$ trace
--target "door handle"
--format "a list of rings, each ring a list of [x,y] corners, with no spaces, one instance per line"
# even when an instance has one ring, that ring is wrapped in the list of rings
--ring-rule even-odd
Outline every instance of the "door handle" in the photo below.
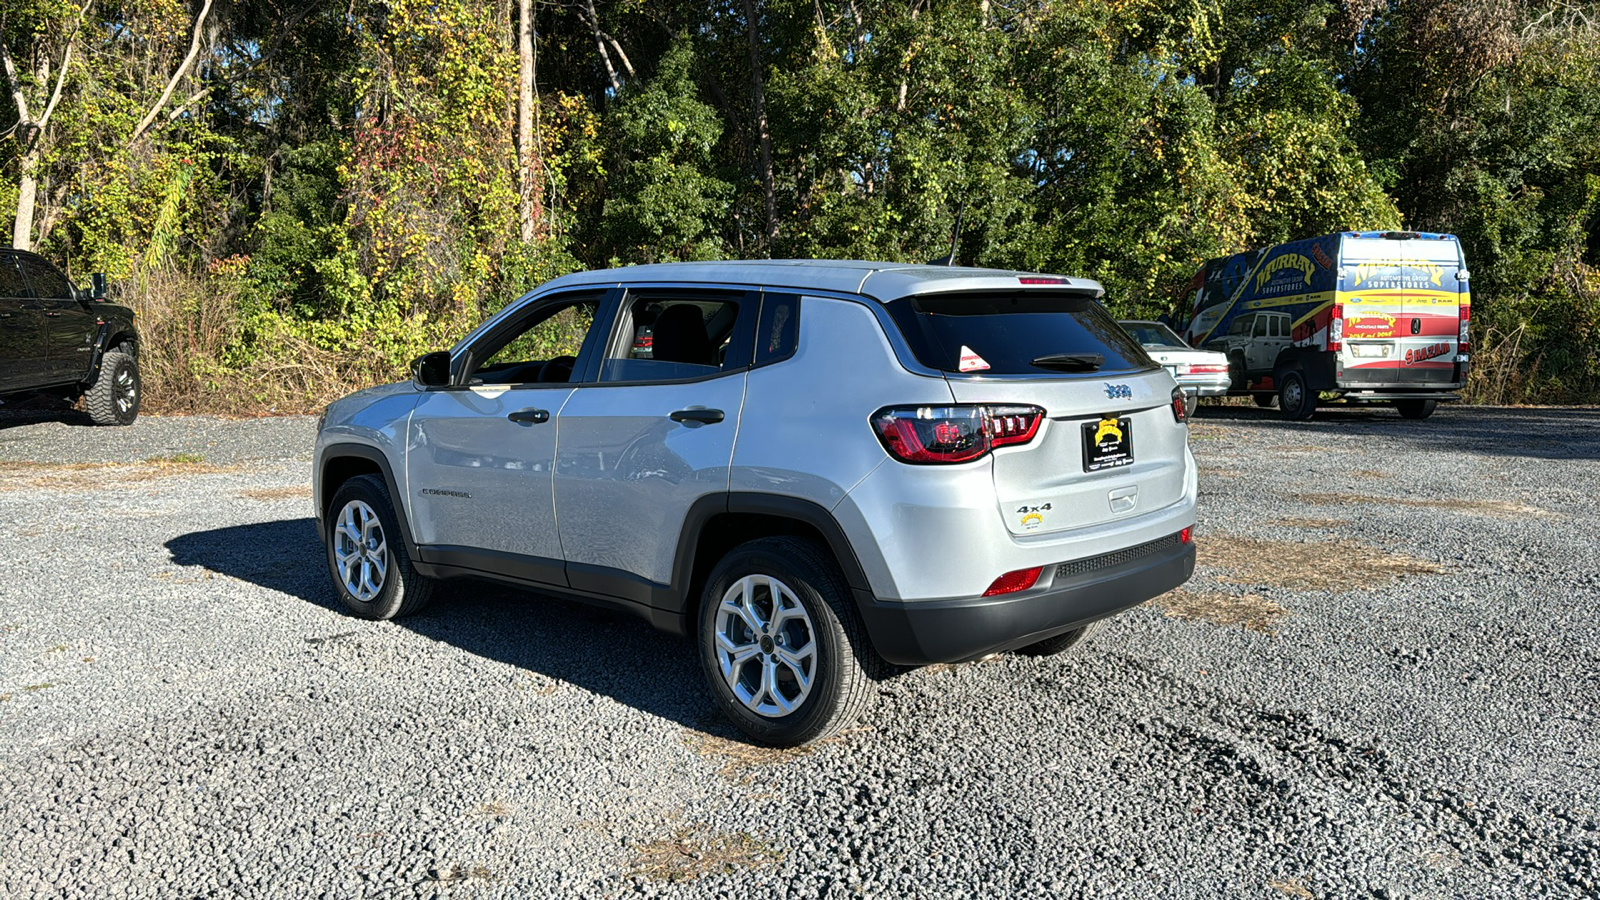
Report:
[[[1420,333],[1420,318],[1412,318],[1411,323],[1411,333],[1415,335]]]
[[[539,424],[547,422],[551,416],[547,410],[535,408],[530,408],[511,412],[507,417],[510,421],[522,424]]]
[[[724,421],[725,415],[723,411],[718,409],[696,408],[690,408],[672,412],[668,417],[674,421],[682,423],[691,421],[706,424],[714,424]]]

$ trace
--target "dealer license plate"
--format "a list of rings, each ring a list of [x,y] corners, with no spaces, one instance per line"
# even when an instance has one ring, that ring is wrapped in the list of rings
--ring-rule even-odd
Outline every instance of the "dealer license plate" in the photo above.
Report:
[[[1083,425],[1084,443],[1084,470],[1090,472],[1130,465],[1134,462],[1132,444],[1132,424],[1130,418],[1105,417]]]

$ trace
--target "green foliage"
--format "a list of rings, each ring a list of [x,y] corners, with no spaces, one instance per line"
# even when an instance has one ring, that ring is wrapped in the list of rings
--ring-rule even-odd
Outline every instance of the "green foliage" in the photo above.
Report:
[[[624,91],[600,134],[607,151],[605,190],[596,228],[598,245],[610,250],[610,257],[628,262],[649,262],[716,259],[727,255],[719,232],[726,218],[732,187],[716,175],[714,154],[723,126],[714,109],[698,98],[699,90],[693,79],[694,51],[687,39],[680,39],[665,53],[654,76]]]
[[[1600,389],[1600,89],[1600,37],[1579,7],[1520,0],[1359,3],[1328,0],[1062,0],[1025,4],[938,2],[607,3],[535,6],[535,140],[519,151],[517,5],[443,0],[363,0],[331,7],[267,0],[212,7],[196,64],[181,72],[198,7],[171,0],[82,5],[66,0],[10,0],[0,30],[33,117],[63,88],[44,132],[17,127],[0,136],[0,209],[14,213],[26,165],[39,190],[27,243],[67,264],[74,277],[106,270],[146,316],[154,402],[185,408],[299,409],[361,384],[400,377],[410,357],[446,344],[538,283],[581,266],[729,257],[851,257],[920,262],[947,254],[959,209],[958,263],[1074,273],[1101,279],[1116,312],[1158,315],[1206,258],[1332,230],[1402,227],[1457,232],[1466,244],[1474,283],[1475,396],[1490,400],[1594,400]],[[768,231],[757,84],[763,95],[776,233]],[[529,356],[549,356],[563,335],[539,333]],[[0,100],[0,130],[18,123],[14,105]]]

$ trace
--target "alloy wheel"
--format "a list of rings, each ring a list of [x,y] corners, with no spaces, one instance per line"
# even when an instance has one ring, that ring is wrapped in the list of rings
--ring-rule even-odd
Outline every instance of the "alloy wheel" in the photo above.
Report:
[[[818,655],[813,622],[795,592],[778,579],[767,575],[748,575],[735,581],[722,597],[715,620],[715,655],[722,677],[736,698],[751,711],[768,719],[790,715],[802,705],[810,694],[818,673]]]
[[[116,403],[119,411],[124,414],[133,409],[137,401],[138,393],[138,386],[131,366],[124,365],[117,370],[115,379]]]
[[[371,602],[383,589],[389,561],[389,553],[381,523],[373,507],[361,500],[351,500],[341,510],[333,534],[335,557],[340,579],[346,591],[354,598],[362,602]]]

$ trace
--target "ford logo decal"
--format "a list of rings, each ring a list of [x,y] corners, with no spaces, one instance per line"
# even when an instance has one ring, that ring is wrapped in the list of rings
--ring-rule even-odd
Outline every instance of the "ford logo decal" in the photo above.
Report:
[[[1125,384],[1108,384],[1105,385],[1105,390],[1109,399],[1124,399],[1129,400],[1133,399],[1133,394],[1130,387]]]

